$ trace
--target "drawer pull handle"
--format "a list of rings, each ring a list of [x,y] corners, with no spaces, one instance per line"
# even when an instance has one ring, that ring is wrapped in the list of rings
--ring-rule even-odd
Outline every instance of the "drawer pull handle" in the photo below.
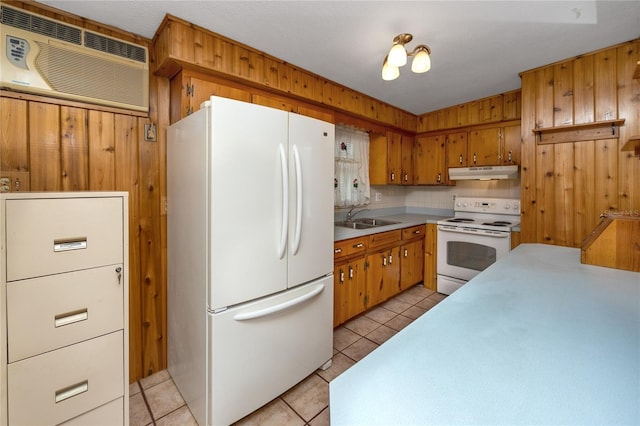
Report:
[[[364,246],[363,243],[360,243],[353,245],[353,248],[362,248]]]
[[[74,250],[87,249],[87,237],[77,237],[79,238],[61,239],[54,240],[54,252],[61,252]]]
[[[416,234],[416,235],[421,233],[421,231],[420,230],[416,230],[412,233]]]
[[[84,381],[59,390],[55,392],[55,403],[58,403],[78,395],[88,391],[88,380]]]
[[[87,308],[78,310],[61,314],[55,316],[54,324],[56,328],[67,325],[86,320],[88,319],[88,309]]]
[[[342,248],[336,248],[334,251],[335,254],[338,254],[342,252]]]

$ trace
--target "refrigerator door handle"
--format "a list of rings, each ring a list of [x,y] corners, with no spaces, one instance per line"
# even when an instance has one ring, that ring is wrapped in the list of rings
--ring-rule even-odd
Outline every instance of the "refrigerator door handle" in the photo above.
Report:
[[[279,304],[265,308],[250,312],[243,313],[235,315],[233,319],[237,321],[241,321],[255,319],[267,316],[287,309],[294,306],[302,303],[319,295],[324,289],[324,284],[319,284],[318,286],[309,292],[295,298]]]
[[[292,254],[295,255],[299,248],[301,236],[302,216],[302,208],[303,186],[301,164],[300,157],[297,145],[293,145],[293,153],[296,177],[296,223],[292,250]]]
[[[289,202],[288,177],[287,160],[283,144],[279,144],[279,149],[281,166],[282,180],[282,218],[280,244],[278,250],[278,258],[282,259],[285,253],[288,234],[288,208]]]

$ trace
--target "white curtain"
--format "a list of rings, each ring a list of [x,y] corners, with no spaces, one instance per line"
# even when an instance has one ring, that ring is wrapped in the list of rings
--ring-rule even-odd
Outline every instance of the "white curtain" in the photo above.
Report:
[[[336,139],[335,144],[335,167],[334,190],[334,206],[341,207],[361,206],[369,204],[370,198],[369,165],[369,134],[354,128],[338,125],[335,132]]]

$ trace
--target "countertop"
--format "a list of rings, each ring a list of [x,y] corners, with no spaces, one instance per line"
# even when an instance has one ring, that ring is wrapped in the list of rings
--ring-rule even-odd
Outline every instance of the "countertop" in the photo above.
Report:
[[[522,244],[400,332],[330,383],[331,425],[488,424],[640,424],[640,273],[580,264],[580,249],[538,244]]]
[[[387,214],[383,211],[374,211],[370,212],[364,212],[356,216],[356,218],[373,217],[381,219],[390,220],[399,222],[398,224],[388,225],[367,229],[353,229],[337,226],[334,227],[334,241],[338,241],[383,232],[429,223],[435,223],[439,220],[447,219],[453,216],[453,213],[449,214],[445,212],[425,213],[395,213]]]

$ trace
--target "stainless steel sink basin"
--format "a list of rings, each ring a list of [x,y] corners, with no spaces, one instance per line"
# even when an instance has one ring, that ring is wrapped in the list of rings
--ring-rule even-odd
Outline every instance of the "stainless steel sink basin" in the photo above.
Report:
[[[395,224],[399,223],[400,222],[382,219],[374,218],[359,218],[354,221],[354,222],[373,226],[383,226]]]
[[[383,226],[395,224],[399,223],[399,222],[381,219],[373,218],[359,218],[351,221],[344,221],[336,222],[335,225],[338,226],[353,229],[368,229]]]

